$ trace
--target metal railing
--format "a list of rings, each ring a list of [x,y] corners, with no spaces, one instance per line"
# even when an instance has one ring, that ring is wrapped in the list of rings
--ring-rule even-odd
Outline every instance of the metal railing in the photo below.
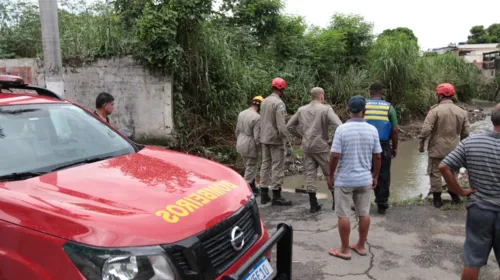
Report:
[[[276,275],[273,280],[292,280],[292,266],[293,232],[292,226],[284,223],[280,223],[277,230],[251,258],[232,275],[224,276],[221,280],[241,280],[252,269],[255,264],[259,262],[262,257],[276,244],[277,248],[276,256],[277,270]]]

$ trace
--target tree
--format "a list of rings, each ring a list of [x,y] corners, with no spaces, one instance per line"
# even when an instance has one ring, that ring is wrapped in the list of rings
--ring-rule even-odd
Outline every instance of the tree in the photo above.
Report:
[[[414,33],[411,29],[404,27],[399,27],[395,29],[388,29],[384,30],[380,35],[379,33],[378,39],[380,39],[387,36],[396,36],[396,34],[404,34],[409,40],[413,40],[418,43],[418,40]]]
[[[221,10],[225,12],[231,12],[232,16],[227,16],[230,25],[246,26],[251,28],[252,34],[256,35],[262,39],[266,38],[275,34],[279,25],[280,17],[280,10],[284,7],[282,2],[279,0],[223,0]]]
[[[312,51],[307,40],[305,39],[307,26],[303,17],[295,16],[288,16],[280,16],[277,27],[276,33],[274,37],[277,56],[280,60],[300,60],[310,58]]]
[[[500,23],[490,25],[486,30],[483,25],[481,25],[475,26],[471,28],[470,33],[471,35],[468,36],[468,43],[471,44],[497,43],[500,43]]]
[[[351,65],[359,65],[364,63],[372,42],[373,38],[372,32],[373,24],[365,21],[363,16],[355,15],[347,15],[338,13],[333,15],[328,29],[333,30],[342,35],[345,48],[345,53],[346,57],[344,65],[348,66]]]
[[[412,42],[407,40],[407,35],[402,33],[395,33],[395,36],[385,36],[374,43],[370,51],[370,71],[373,78],[383,83],[387,88],[386,95],[389,101],[399,105],[412,100],[404,100],[409,96],[411,92],[415,90],[418,84],[419,76],[417,69],[419,58],[419,50],[418,46]]]

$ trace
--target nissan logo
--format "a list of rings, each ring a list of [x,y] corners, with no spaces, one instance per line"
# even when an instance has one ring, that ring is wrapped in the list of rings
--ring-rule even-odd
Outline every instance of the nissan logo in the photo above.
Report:
[[[244,234],[242,230],[237,226],[236,226],[232,229],[231,234],[231,244],[235,251],[240,251],[243,247],[245,243],[244,240]]]

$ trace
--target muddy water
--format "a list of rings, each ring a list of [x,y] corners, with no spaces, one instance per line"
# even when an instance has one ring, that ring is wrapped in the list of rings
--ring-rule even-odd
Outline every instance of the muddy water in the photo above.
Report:
[[[427,175],[427,153],[420,153],[418,150],[418,140],[414,139],[409,141],[400,142],[397,157],[392,162],[391,172],[390,201],[398,201],[415,197],[420,194],[427,196],[430,186],[429,179]],[[302,187],[305,179],[304,175],[297,175],[295,176],[286,177],[284,185],[286,189],[292,191],[296,188]],[[487,130],[491,130],[492,126],[490,116],[487,116],[485,120],[476,122],[470,125],[472,133],[476,133]],[[318,180],[318,193],[323,194],[319,197],[332,199],[326,184],[326,180]],[[489,103],[484,105],[486,112],[492,108]]]

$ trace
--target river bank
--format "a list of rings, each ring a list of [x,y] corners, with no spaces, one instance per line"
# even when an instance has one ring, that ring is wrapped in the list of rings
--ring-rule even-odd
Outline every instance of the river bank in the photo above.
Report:
[[[423,119],[416,119],[399,126],[400,136],[400,141],[397,157],[392,161],[391,170],[391,185],[390,202],[397,205],[402,204],[426,204],[428,201],[424,199],[427,197],[429,190],[429,180],[427,174],[427,153],[420,153],[418,150],[418,142],[417,137],[420,132],[423,121]],[[295,192],[297,190],[304,191],[304,178],[303,154],[299,147],[301,142],[297,139],[293,139],[293,153],[286,158],[284,190]],[[460,104],[460,106],[467,110],[471,126],[471,134],[490,129],[491,125],[488,115],[491,113],[491,109],[496,103],[478,100],[474,100],[469,104]],[[326,180],[319,169],[317,183],[318,195],[327,198],[331,196],[326,184]],[[467,177],[462,174],[460,180],[463,186],[468,186]]]
[[[483,121],[489,115],[490,103],[478,100],[474,100],[470,104],[462,103],[456,104],[467,110],[470,123],[472,124],[479,121]],[[400,125],[399,130],[400,141],[405,141],[417,138],[419,134],[425,118],[423,116],[422,118],[414,119],[409,122]]]
[[[479,121],[484,121],[489,114],[493,103],[479,100],[474,100],[470,103],[458,103],[459,106],[467,110],[469,120],[471,124],[475,123]],[[287,169],[285,172],[286,177],[302,173],[304,169],[293,167],[298,165],[302,165],[303,158],[303,154],[299,147],[300,147],[300,140],[292,136],[291,136],[290,140],[292,143],[292,154],[287,157]],[[411,120],[404,122],[399,125],[399,141],[402,142],[417,139],[424,121],[426,117],[422,117],[418,118],[412,118]],[[343,115],[340,117],[344,123],[347,119],[347,116]]]

